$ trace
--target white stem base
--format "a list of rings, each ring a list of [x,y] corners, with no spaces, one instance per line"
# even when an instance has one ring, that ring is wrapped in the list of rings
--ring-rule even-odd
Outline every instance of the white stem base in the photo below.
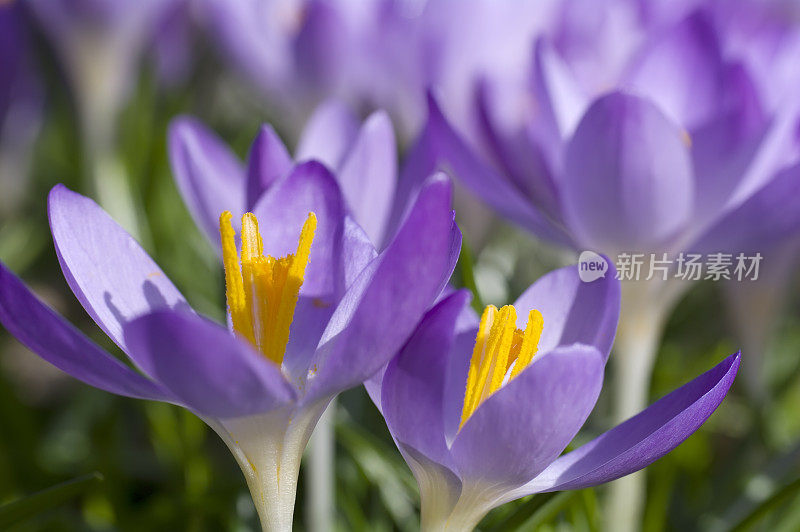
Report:
[[[244,474],[264,532],[291,532],[299,471],[302,455],[317,422],[327,406],[327,400],[303,409],[285,408],[272,411],[262,415],[233,419],[206,421],[220,436],[232,452]]]

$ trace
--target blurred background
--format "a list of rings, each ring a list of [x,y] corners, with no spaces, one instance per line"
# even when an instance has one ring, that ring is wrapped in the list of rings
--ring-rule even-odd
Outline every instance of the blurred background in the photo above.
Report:
[[[316,106],[335,97],[363,116],[380,107],[392,116],[402,159],[425,121],[425,89],[434,89],[449,117],[467,139],[473,134],[472,89],[477,79],[490,79],[512,102],[529,71],[534,41],[544,34],[556,39],[569,15],[570,31],[586,36],[587,46],[609,61],[634,39],[709,2],[657,2],[631,10],[628,2],[417,1],[39,0],[0,1],[0,258],[45,300],[111,353],[122,354],[97,328],[69,291],[56,260],[45,214],[48,189],[60,182],[96,199],[141,242],[196,309],[220,321],[224,319],[224,284],[219,261],[187,212],[174,184],[166,147],[168,125],[178,114],[198,116],[243,159],[261,124],[270,122],[291,150]],[[55,486],[13,530],[257,530],[257,519],[244,479],[224,445],[201,421],[177,407],[122,399],[83,385],[39,359],[0,328],[0,505]],[[685,443],[648,469],[644,530],[800,530],[800,295],[793,251],[777,285],[753,288],[773,303],[762,334],[747,337],[729,311],[723,283],[699,283],[679,302],[668,321],[650,387],[651,401],[693,378],[748,342],[759,362],[740,377],[719,410]],[[363,388],[344,393],[335,410],[335,530],[414,530],[418,528],[417,486]],[[486,304],[511,302],[540,275],[573,259],[501,219],[461,189],[456,194],[457,219],[467,242],[453,284],[473,289]],[[748,32],[742,48],[769,84],[791,84],[790,74],[800,71],[800,10],[791,2],[760,2],[741,0],[713,11],[717,31]],[[481,524],[480,530],[600,530],[603,488],[519,500],[491,512]],[[575,446],[612,427],[608,385]],[[305,530],[305,483],[300,479],[295,529]],[[780,25],[781,39],[760,39],[760,31]],[[745,27],[725,22],[735,10]],[[607,50],[589,45],[602,34]],[[758,321],[761,306],[749,318]]]

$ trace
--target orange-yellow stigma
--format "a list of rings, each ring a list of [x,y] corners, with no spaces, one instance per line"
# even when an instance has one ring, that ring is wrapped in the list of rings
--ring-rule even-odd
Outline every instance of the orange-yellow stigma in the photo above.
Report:
[[[309,259],[310,249],[316,228],[316,215],[310,212],[301,230],[296,254],[277,259],[263,254],[263,241],[258,229],[258,222],[254,214],[246,213],[242,218],[241,245],[241,260],[237,252],[231,212],[227,210],[220,215],[220,229],[226,285],[226,296],[234,331],[238,336],[246,339],[268,358],[281,365],[288,341],[290,327]]]
[[[480,321],[468,374],[462,414],[459,429],[464,424],[486,398],[499,389],[509,380],[515,377],[530,364],[537,350],[543,327],[542,313],[534,309],[529,312],[527,325],[524,331],[516,328],[516,310],[512,305],[504,306],[499,310],[491,304],[485,308]]]

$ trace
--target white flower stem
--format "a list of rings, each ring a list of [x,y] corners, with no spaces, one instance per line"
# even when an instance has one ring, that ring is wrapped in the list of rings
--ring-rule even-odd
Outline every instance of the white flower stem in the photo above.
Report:
[[[635,415],[647,407],[653,367],[665,322],[674,303],[688,285],[662,282],[627,281],[622,283],[622,306],[612,359],[613,369],[613,411],[615,423],[620,423]],[[640,530],[646,491],[645,472],[641,471],[612,482],[609,487],[605,516],[607,529],[621,532],[632,532]]]
[[[83,139],[87,182],[87,189],[93,191],[99,204],[124,228],[135,238],[141,241],[143,235],[142,226],[126,170],[119,158],[114,133],[114,116],[106,116],[91,108],[91,104],[87,103],[82,106]]]
[[[335,443],[334,431],[336,400],[333,400],[318,422],[309,443],[307,451],[308,455],[305,470],[305,477],[307,489],[305,512],[306,516],[307,528],[316,532],[328,532],[333,529],[334,515],[334,502],[335,484],[334,477]]]
[[[275,410],[261,415],[244,418],[228,419],[223,421],[205,420],[220,436],[234,455],[245,477],[264,532],[291,532],[300,464],[306,446],[317,422],[324,411],[329,401],[325,401],[296,410],[292,407]]]

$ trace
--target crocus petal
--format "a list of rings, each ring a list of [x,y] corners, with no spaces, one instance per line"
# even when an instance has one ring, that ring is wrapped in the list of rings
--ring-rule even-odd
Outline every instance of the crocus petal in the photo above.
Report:
[[[277,365],[259,354],[247,343],[236,338],[224,327],[197,315],[172,310],[160,310],[136,319],[125,327],[125,338],[131,349],[131,355],[144,370],[167,388],[187,406],[202,415],[218,418],[233,418],[265,412],[294,399],[294,392]]]
[[[716,221],[689,249],[694,252],[703,253],[747,253],[764,252],[781,241],[785,241],[800,228],[800,163],[780,172],[766,185],[737,207],[729,211]]]
[[[455,267],[461,243],[461,234],[454,222],[451,207],[451,185],[446,176],[439,174],[432,177],[423,188],[400,230],[388,247],[369,265],[345,295],[336,310],[321,340],[315,359],[318,371],[309,385],[309,401],[337,393],[364,381],[381,368],[399,350],[425,311],[434,301],[445,285]]]
[[[459,430],[464,401],[470,363],[476,339],[479,321],[479,316],[467,305],[462,312],[457,324],[448,363],[443,400],[443,406],[445,437],[449,447],[452,443]]]
[[[507,500],[538,492],[583,488],[608,482],[641,469],[674,449],[700,427],[710,416],[725,397],[736,375],[740,362],[740,353],[735,353],[714,368],[667,395],[637,415],[575,450],[559,458],[531,482],[509,495]]]
[[[571,135],[589,104],[589,99],[562,60],[543,37],[536,41],[534,52],[533,78],[532,89],[535,100],[537,115],[536,125],[541,134],[539,138],[547,143],[548,153],[554,154],[561,147],[561,141]]]
[[[450,350],[453,344],[456,321],[465,305],[469,303],[469,292],[459,290],[440,302],[426,314],[411,337],[386,370],[381,388],[381,405],[389,430],[398,442],[409,446],[433,461],[453,470],[452,462],[444,433],[443,395]]]
[[[201,228],[217,251],[221,254],[221,247],[219,235],[219,215],[229,209],[237,220],[245,210],[245,172],[241,163],[222,141],[198,120],[190,117],[180,117],[171,122],[168,135],[168,149],[173,175],[182,196],[197,225]]]
[[[575,436],[593,408],[599,395],[603,379],[604,359],[594,347],[577,345],[562,347],[534,359],[530,366],[483,402],[462,427],[452,444],[451,451],[462,480],[513,487],[526,483],[552,463]]]
[[[359,125],[355,116],[345,104],[335,100],[331,100],[319,106],[307,124],[300,138],[295,155],[296,161],[317,160],[334,170],[339,168],[349,147],[358,134]]]
[[[711,21],[703,12],[695,12],[646,47],[626,77],[628,86],[638,93],[652,98],[672,120],[688,129],[702,124],[713,117],[719,108],[724,72],[724,65],[719,43]]]
[[[275,182],[252,209],[258,220],[264,246],[264,253],[278,258],[296,252],[300,232],[310,212],[314,212],[317,218],[317,226],[311,249],[310,260],[307,267],[301,293],[308,296],[322,296],[330,298],[343,292],[341,257],[341,245],[345,211],[344,201],[337,183],[328,169],[317,161],[311,161],[297,165],[288,175]],[[329,300],[329,305],[337,302]]]
[[[271,126],[266,124],[261,127],[250,149],[247,165],[247,179],[246,202],[247,208],[251,209],[256,203],[260,197],[272,184],[291,170],[293,162],[285,146]]]
[[[16,276],[0,262],[0,321],[12,335],[44,359],[74,377],[90,385],[108,392],[130,397],[166,401],[172,400],[170,394],[159,386],[133,371],[100,348],[60,316],[38,300]]]
[[[337,296],[318,296],[312,297],[302,294],[295,310],[291,326],[290,335],[282,366],[285,375],[299,387],[304,385],[317,346],[338,302]],[[345,216],[342,240],[341,265],[344,270],[344,288],[348,289],[358,276],[378,254],[361,227],[348,216]]]
[[[476,93],[476,107],[479,123],[484,140],[497,162],[506,174],[525,195],[531,198],[535,205],[553,218],[560,218],[560,210],[556,186],[551,175],[554,168],[552,158],[545,157],[541,142],[534,142],[524,129],[505,135],[493,114],[492,102],[498,99],[490,97],[491,87],[487,80],[479,84]],[[558,146],[560,151],[561,143],[559,138]]]
[[[680,129],[672,123],[648,100],[621,93],[612,93],[596,100],[583,117],[567,147],[565,159],[565,172],[561,189],[564,212],[567,222],[585,247],[599,249],[608,254],[657,249],[686,224],[692,212],[694,185],[689,151]]]
[[[716,215],[744,178],[756,155],[768,148],[770,127],[759,102],[754,84],[746,70],[740,65],[731,65],[726,70],[726,85],[733,101],[729,104],[730,108],[691,133],[693,165],[696,177],[697,192],[695,215],[697,220],[706,221]]]
[[[292,50],[299,81],[312,93],[317,88],[334,86],[341,78],[346,66],[344,59],[348,53],[347,47],[348,41],[345,37],[349,35],[342,12],[335,4],[327,2],[310,2],[302,5],[302,22],[295,36]]]
[[[455,472],[439,463],[433,461],[409,445],[398,443],[398,449],[412,472],[418,484],[421,506],[421,518],[424,522],[427,514],[438,516],[446,516],[451,512],[457,502],[462,489],[461,481]]]
[[[503,215],[512,221],[544,238],[563,245],[569,246],[572,240],[560,229],[556,227],[547,219],[504,177],[478,158],[451,127],[442,113],[433,97],[428,95],[428,123],[419,142],[429,145],[425,148],[416,148],[417,153],[413,154],[421,160],[427,158],[432,166],[429,171],[433,170],[440,161],[446,163],[452,170],[454,175],[476,195]],[[408,185],[401,181],[401,186]]]
[[[580,279],[577,265],[567,266],[551,272],[540,278],[520,296],[514,304],[518,314],[518,327],[524,329],[530,309],[538,309],[542,314],[544,326],[538,349],[542,354],[558,347],[578,343],[595,346],[607,361],[616,331],[620,309],[620,282],[616,280],[614,268],[610,261],[606,259],[609,269],[603,277],[590,282],[584,282]]]
[[[384,112],[376,112],[366,120],[345,159],[337,175],[342,192],[355,219],[367,233],[373,243],[381,245],[392,204],[397,180],[397,162],[396,143],[390,119]]]
[[[57,185],[51,191],[48,198],[49,219],[57,255],[66,279],[77,298],[97,324],[126,352],[127,347],[123,337],[123,327],[129,320],[160,308],[189,308],[188,303],[164,273],[134,239],[92,200],[69,190],[64,185]]]

